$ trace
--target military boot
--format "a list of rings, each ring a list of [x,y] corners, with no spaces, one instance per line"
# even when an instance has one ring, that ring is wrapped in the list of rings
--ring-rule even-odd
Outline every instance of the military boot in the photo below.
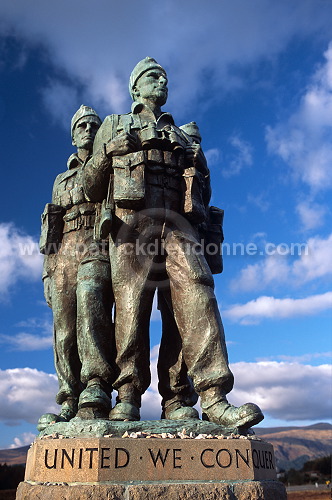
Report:
[[[215,423],[225,428],[232,429],[248,429],[262,421],[264,417],[262,412],[256,404],[251,403],[247,403],[238,407],[231,405],[227,400],[225,394],[221,393],[215,386],[201,393],[201,405],[203,413],[202,416],[203,420],[207,420]]]
[[[168,404],[166,402],[161,415],[161,419],[179,420],[184,419],[199,419],[199,415],[196,409],[191,406],[189,406],[183,401],[176,400]]]
[[[38,431],[43,431],[47,427],[52,424],[60,422],[68,422],[77,415],[78,407],[78,402],[77,398],[68,398],[61,404],[61,409],[59,414],[47,413],[42,415],[39,419],[37,426]]]
[[[61,410],[59,414],[59,417],[65,421],[68,421],[75,417],[78,410],[78,402],[77,398],[68,398],[62,403],[61,408]]]
[[[119,387],[116,405],[114,407],[110,412],[109,416],[110,420],[119,421],[139,421],[140,418],[141,395],[135,387],[130,384],[124,384],[123,386]]]
[[[80,410],[84,408],[96,408],[102,411],[109,411],[111,404],[110,398],[108,394],[107,384],[99,377],[96,377],[88,381],[86,388],[82,392],[79,398],[78,408]]]
[[[251,403],[247,403],[238,407],[233,406],[227,402],[219,402],[208,408],[204,412],[202,416],[203,420],[207,420],[228,428],[249,428],[259,423],[264,417],[259,407],[255,404]]]

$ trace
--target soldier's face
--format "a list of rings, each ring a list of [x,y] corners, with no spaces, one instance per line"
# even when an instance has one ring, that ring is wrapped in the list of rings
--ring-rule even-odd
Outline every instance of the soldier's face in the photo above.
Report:
[[[84,149],[91,150],[93,145],[94,138],[100,126],[100,124],[98,120],[92,116],[87,116],[81,118],[77,123],[74,129],[73,134],[73,144],[79,149]]]
[[[166,74],[163,70],[156,68],[147,71],[139,78],[135,86],[135,100],[139,101],[143,100],[150,100],[156,103],[161,106],[165,104],[167,99],[168,91],[167,84],[168,82]]]

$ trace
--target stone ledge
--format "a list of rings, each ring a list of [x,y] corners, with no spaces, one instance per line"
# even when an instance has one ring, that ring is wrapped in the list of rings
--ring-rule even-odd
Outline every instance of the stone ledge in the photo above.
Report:
[[[126,432],[144,432],[161,434],[162,433],[168,433],[175,434],[185,429],[187,434],[192,433],[196,434],[230,435],[231,433],[248,434],[253,434],[253,430],[247,430],[242,432],[237,429],[224,428],[216,424],[198,419],[182,420],[154,420],[126,422],[112,421],[105,419],[83,419],[76,417],[68,422],[60,422],[48,425],[44,430],[40,432],[39,437],[55,434],[61,435],[65,437],[100,437],[112,434],[113,437],[120,437]]]
[[[16,500],[97,500],[153,500],[163,498],[173,498],[179,500],[288,500],[285,488],[281,482],[275,481],[222,482],[209,481],[193,482],[183,482],[167,482],[131,484],[127,483],[115,484],[104,484],[86,485],[82,484],[70,485],[40,485],[23,482],[18,486]]]

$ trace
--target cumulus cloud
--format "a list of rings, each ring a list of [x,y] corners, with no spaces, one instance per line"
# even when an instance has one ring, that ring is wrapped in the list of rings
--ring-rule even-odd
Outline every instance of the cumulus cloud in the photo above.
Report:
[[[233,404],[240,405],[247,401],[252,401],[259,405],[265,413],[271,417],[289,421],[294,420],[298,421],[312,420],[317,421],[330,419],[332,409],[331,404],[331,365],[314,366],[297,363],[293,363],[270,361],[255,363],[240,362],[231,365],[235,378],[235,387],[229,398]]]
[[[242,74],[241,70],[271,59],[283,50],[294,36],[304,36],[317,32],[326,36],[330,29],[331,6],[324,2],[324,9],[317,9],[316,1],[290,3],[286,0],[275,2],[267,0],[215,2],[207,7],[199,0],[169,1],[162,4],[141,0],[137,12],[131,0],[110,3],[106,0],[100,0],[95,4],[79,0],[66,1],[62,0],[50,4],[41,0],[35,0],[33,6],[23,0],[11,2],[2,2],[0,7],[1,29],[2,34],[23,38],[30,46],[43,47],[58,75],[63,74],[73,87],[83,89],[84,101],[98,109],[104,109],[108,112],[126,112],[129,102],[127,84],[130,71],[139,60],[148,55],[153,56],[168,69],[171,83],[170,104],[180,114],[208,88],[212,97],[230,89],[244,87],[248,82],[248,74]],[[51,110],[63,121],[62,106]],[[136,30],[139,18],[147,29]],[[158,33],[170,34],[166,42]],[[69,96],[73,90],[67,89]],[[50,86],[49,91],[55,93]]]
[[[208,165],[210,168],[217,165],[220,162],[222,155],[221,151],[217,148],[211,148],[205,152],[205,155]]]
[[[12,287],[19,279],[30,280],[35,280],[40,279],[42,270],[42,256],[40,255],[37,243],[32,237],[23,233],[11,223],[0,223],[0,239],[1,243],[0,250],[0,299],[5,298]]]
[[[279,319],[290,318],[300,316],[310,316],[326,310],[330,310],[332,306],[332,292],[328,292],[323,294],[315,295],[299,299],[285,298],[281,299],[273,297],[263,296],[243,304],[237,304],[232,306],[224,311],[224,316],[243,325],[256,324],[260,321],[267,318],[272,319]]]
[[[328,358],[330,361],[332,357],[332,352],[320,352],[316,353],[307,353],[299,356],[281,355],[272,356],[268,358],[261,359],[257,359],[257,361],[281,360],[283,361],[301,363],[309,362],[314,360]]]
[[[10,350],[23,351],[31,351],[48,349],[52,346],[53,340],[53,324],[51,320],[45,319],[30,318],[28,321],[23,321],[16,325],[18,328],[22,328],[29,331],[20,331],[19,333],[9,335],[0,333],[0,343],[7,345]]]
[[[297,110],[292,114],[286,123],[280,123],[273,127],[267,127],[266,138],[270,152],[280,156],[290,167],[296,179],[299,179],[311,188],[314,193],[332,186],[332,179],[330,173],[332,162],[332,41],[325,53],[325,62],[314,74],[302,97]]]
[[[28,445],[29,445],[33,442],[37,435],[31,432],[25,432],[20,435],[14,438],[13,443],[8,447],[12,449],[22,447]]]
[[[320,227],[324,224],[324,220],[327,213],[327,207],[314,202],[310,201],[304,201],[297,203],[296,210],[299,216],[302,228],[305,232]]]
[[[309,238],[306,243],[293,244],[286,247],[280,246],[275,245],[270,247],[265,242],[265,249],[271,253],[274,248],[273,255],[268,255],[261,261],[247,266],[231,281],[230,286],[233,291],[244,291],[261,290],[271,286],[276,287],[282,284],[287,284],[294,287],[299,286],[316,279],[323,279],[332,274],[332,262],[331,258],[332,248],[332,233],[328,237],[324,238],[317,237]],[[297,253],[301,253],[299,257],[295,258]]]
[[[247,198],[248,202],[254,205],[258,208],[263,212],[266,212],[269,208],[271,204],[267,199],[267,194],[264,192],[261,193],[256,195],[248,194]]]
[[[160,419],[161,413],[161,397],[158,391],[158,384],[157,365],[159,349],[159,345],[155,345],[151,350],[150,357],[151,381],[151,385],[143,396],[142,401],[141,417],[143,420],[154,419],[152,420]]]
[[[54,119],[56,114],[57,121],[60,121],[63,127],[67,129],[72,117],[72,110],[79,99],[77,89],[67,83],[64,83],[60,81],[49,80],[49,84],[41,91],[42,98],[46,109],[50,112],[50,116]]]
[[[43,372],[36,369],[26,368],[13,368],[15,369],[0,370],[0,397],[1,401],[0,412],[0,420],[4,423],[11,426],[18,425],[23,421],[36,424],[41,415],[48,412],[54,413],[58,413],[59,409],[55,402],[55,396],[58,389],[57,376]]]
[[[235,387],[229,396],[230,402],[238,406],[248,401],[257,402],[268,416],[288,421],[313,420],[317,421],[328,419],[331,413],[331,398],[327,397],[330,391],[331,366],[325,364],[318,366],[305,365],[298,362],[259,361],[255,363],[241,362],[232,364],[231,368],[235,376]],[[57,413],[60,409],[54,402],[57,385],[56,376],[33,369],[26,368],[16,369],[0,371],[0,395],[1,399],[0,418],[6,425],[18,425],[22,421],[36,424],[41,414],[48,412]],[[158,382],[156,366],[159,347],[158,345],[151,350],[151,360],[152,382],[150,387],[143,397],[141,415],[142,419],[159,419],[161,411],[161,400],[157,386]],[[30,443],[34,436],[30,433],[25,433],[15,439],[11,447],[22,446]]]
[[[271,418],[280,419],[284,421],[301,421],[312,420],[317,421],[329,419],[331,414],[331,399],[327,396],[331,391],[330,384],[331,366],[325,364],[318,366],[305,365],[292,360],[279,362],[278,361],[242,362],[232,364],[231,368],[235,376],[235,387],[228,397],[231,403],[239,406],[249,401],[254,402],[260,406],[265,414]],[[152,366],[152,384],[143,397],[141,414],[143,419],[159,419],[161,410],[160,403],[161,399],[158,393],[156,363],[159,346],[154,346],[151,358]]]
[[[247,167],[252,165],[252,146],[246,141],[242,139],[238,135],[234,135],[229,138],[229,142],[233,149],[234,153],[228,157],[225,158],[225,168],[222,169],[222,175],[226,178],[228,178],[239,174],[243,168]]]

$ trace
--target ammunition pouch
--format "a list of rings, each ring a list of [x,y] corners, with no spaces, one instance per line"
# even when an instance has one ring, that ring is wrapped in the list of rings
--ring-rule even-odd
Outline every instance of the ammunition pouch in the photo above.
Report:
[[[79,205],[75,205],[67,210],[63,218],[64,221],[63,234],[80,229],[82,226],[86,229],[94,227],[95,217],[95,205],[92,203],[83,203]]]
[[[185,169],[183,173],[184,185],[183,212],[187,219],[194,224],[198,224],[204,222],[206,218],[206,210],[202,198],[202,187],[204,182],[204,178],[202,174],[194,167],[190,167]]]
[[[145,151],[137,151],[121,156],[114,156],[112,164],[114,175],[114,187],[113,196],[115,204],[120,208],[135,209],[141,209],[144,205],[145,187],[144,183]]]
[[[103,240],[107,240],[111,230],[112,220],[112,209],[108,204],[106,199],[104,199],[101,205],[99,203],[96,211],[96,215],[94,229],[94,239],[97,243],[101,243]]]
[[[40,253],[47,255],[52,254],[57,252],[61,243],[62,239],[64,224],[63,217],[65,213],[65,209],[59,205],[52,204],[48,203],[50,204],[46,204],[45,208],[41,217],[42,221],[41,234],[39,243]]]
[[[220,274],[223,270],[222,243],[224,239],[223,232],[223,224],[224,210],[211,206],[209,209],[209,216],[207,224],[204,224],[204,228],[201,234],[204,241],[204,255],[212,273],[213,274]]]

